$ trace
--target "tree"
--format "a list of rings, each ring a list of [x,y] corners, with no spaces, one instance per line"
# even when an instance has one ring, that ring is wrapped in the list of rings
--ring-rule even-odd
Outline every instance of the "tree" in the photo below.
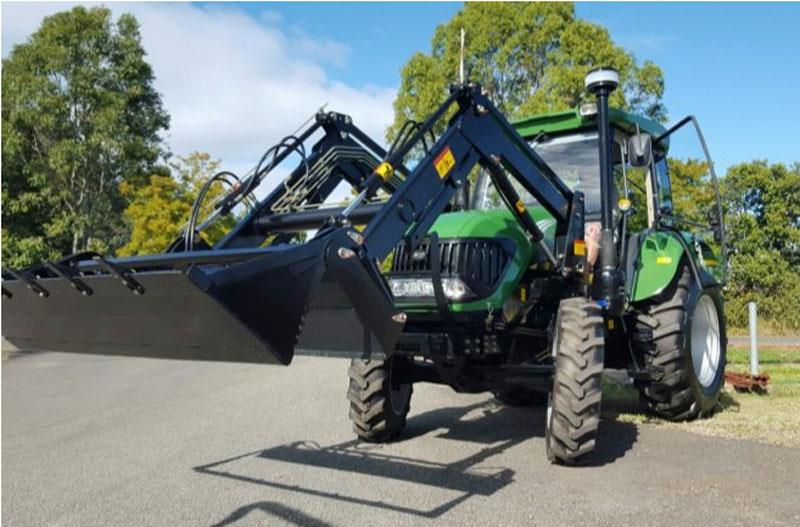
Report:
[[[130,241],[118,250],[120,256],[161,253],[182,233],[189,218],[194,201],[204,183],[210,179],[220,166],[220,161],[211,159],[209,153],[195,152],[186,157],[179,157],[178,162],[171,164],[173,175],[153,174],[146,185],[138,186],[128,182],[123,183],[121,187],[123,195],[131,202],[123,214],[131,229]],[[219,239],[234,226],[236,218],[233,214],[216,221],[211,227],[199,235],[210,244]],[[227,189],[217,181],[211,188],[202,206],[199,220],[202,221],[212,210],[212,201]]]
[[[124,14],[115,23],[108,8],[76,8],[45,18],[39,30],[25,43],[15,46],[3,64],[2,89],[2,141],[3,257],[6,265],[17,267],[87,249],[106,251],[120,244],[127,236],[121,214],[127,204],[119,189],[120,183],[144,184],[164,152],[159,132],[168,128],[169,118],[153,85],[153,75],[142,48],[138,24],[133,16]]]
[[[638,65],[633,56],[613,43],[607,30],[599,26],[576,18],[572,4],[562,3],[467,3],[451,20],[435,28],[430,54],[414,53],[401,70],[401,85],[394,103],[395,121],[386,133],[391,140],[407,119],[423,120],[436,109],[447,94],[448,85],[456,81],[460,56],[460,30],[466,28],[465,64],[469,80],[481,83],[497,106],[511,117],[549,110],[574,107],[585,99],[583,78],[590,69],[600,66],[612,66],[620,71],[622,88],[615,92],[611,101],[613,105],[635,111],[659,120],[665,120],[666,111],[661,99],[664,88],[663,74],[660,68],[651,62]]]
[[[775,330],[800,330],[800,162],[788,167],[783,164],[769,164],[765,161],[753,161],[730,167],[723,182],[730,261],[729,290],[727,296],[729,322],[738,327],[745,327],[747,322],[746,304],[751,301],[758,302],[759,316],[768,320]]]
[[[672,198],[673,214],[679,217],[699,223],[709,224],[709,212],[716,207],[716,196],[707,161],[690,158],[682,159],[670,157],[668,161]]]

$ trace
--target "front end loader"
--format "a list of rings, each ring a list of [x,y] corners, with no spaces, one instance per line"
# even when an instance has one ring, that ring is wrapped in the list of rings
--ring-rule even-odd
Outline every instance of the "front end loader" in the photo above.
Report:
[[[250,176],[242,180],[227,172],[216,176],[235,180],[204,223],[193,213],[185,232],[162,254],[122,259],[86,252],[28,269],[3,271],[3,336],[19,349],[289,365],[296,351],[350,357],[350,417],[357,435],[367,441],[389,441],[402,433],[415,381],[441,383],[461,392],[491,391],[507,404],[547,403],[547,453],[551,461],[570,464],[587,462],[595,446],[600,416],[604,367],[626,368],[651,410],[673,420],[709,415],[716,409],[725,357],[725,332],[719,269],[708,267],[714,252],[703,240],[679,229],[679,220],[664,204],[669,177],[664,168],[671,130],[608,107],[608,98],[619,82],[615,71],[601,68],[588,74],[585,87],[597,98],[587,109],[509,123],[476,84],[452,86],[450,96],[424,123],[409,122],[386,151],[339,113],[319,113],[312,125],[269,150]],[[229,233],[211,247],[197,233],[247,199],[280,163],[299,157],[299,163],[273,191],[257,202]],[[631,205],[627,171],[643,173],[647,229],[630,231]],[[328,204],[340,185],[352,187],[355,197],[338,207]],[[724,248],[724,227],[718,201],[712,229]]]

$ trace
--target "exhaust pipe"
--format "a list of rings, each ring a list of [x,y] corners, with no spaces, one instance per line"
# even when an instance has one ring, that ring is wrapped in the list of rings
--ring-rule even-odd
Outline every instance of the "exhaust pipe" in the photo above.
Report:
[[[585,86],[589,92],[595,94],[597,101],[597,121],[599,144],[600,185],[601,189],[601,229],[600,252],[601,271],[600,288],[600,300],[611,315],[620,315],[624,309],[624,297],[622,293],[622,277],[618,268],[617,255],[614,240],[613,209],[613,186],[612,151],[613,137],[610,124],[608,105],[608,99],[619,83],[619,73],[611,68],[599,68],[590,71],[585,78]]]

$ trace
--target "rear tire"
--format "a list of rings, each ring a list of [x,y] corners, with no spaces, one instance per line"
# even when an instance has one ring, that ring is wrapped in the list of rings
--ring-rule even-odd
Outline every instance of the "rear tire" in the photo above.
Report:
[[[392,360],[353,359],[348,372],[349,380],[348,399],[350,403],[349,417],[353,424],[353,430],[360,439],[370,442],[388,442],[398,437],[404,428],[410,407],[412,388],[411,383],[392,385]]]
[[[600,308],[595,302],[582,298],[569,298],[561,301],[557,314],[553,348],[555,367],[552,390],[548,399],[546,430],[546,443],[547,455],[551,462],[571,465],[587,463],[595,446],[600,419],[602,392],[602,375],[604,363],[604,334],[603,319]]]
[[[639,383],[640,396],[650,411],[663,418],[674,421],[683,421],[712,415],[717,407],[721,389],[724,382],[724,371],[726,360],[726,336],[722,297],[718,288],[701,289],[685,262],[672,285],[661,294],[639,307],[640,312],[636,319],[636,332],[633,343],[643,357],[646,366],[663,371],[663,377],[659,380]]]

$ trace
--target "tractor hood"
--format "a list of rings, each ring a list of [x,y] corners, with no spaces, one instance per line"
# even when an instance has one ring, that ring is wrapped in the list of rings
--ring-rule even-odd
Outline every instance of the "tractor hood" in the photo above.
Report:
[[[530,248],[530,243],[527,235],[510,210],[503,208],[490,210],[475,210],[442,214],[433,225],[430,230],[437,233],[440,238],[488,238],[503,237],[508,238],[515,242],[518,248],[523,247]],[[527,209],[547,238],[552,244],[555,228],[555,221],[543,208],[538,206]]]
[[[509,249],[510,261],[489,296],[466,302],[454,302],[450,304],[451,311],[462,312],[501,308],[506,299],[515,291],[523,274],[531,263],[540,259],[544,261],[544,256],[540,255],[510,210],[504,209],[478,210],[441,214],[429,231],[436,232],[443,244],[454,243],[480,243],[480,239],[500,241]],[[552,217],[541,207],[530,207],[528,210],[552,247],[556,223]],[[414,266],[409,267],[405,262],[395,262],[389,276],[427,275],[428,271]],[[435,308],[432,299],[428,302],[423,303],[403,301],[396,298],[396,303],[404,309],[411,311],[428,311]],[[400,255],[395,253],[396,258]]]

